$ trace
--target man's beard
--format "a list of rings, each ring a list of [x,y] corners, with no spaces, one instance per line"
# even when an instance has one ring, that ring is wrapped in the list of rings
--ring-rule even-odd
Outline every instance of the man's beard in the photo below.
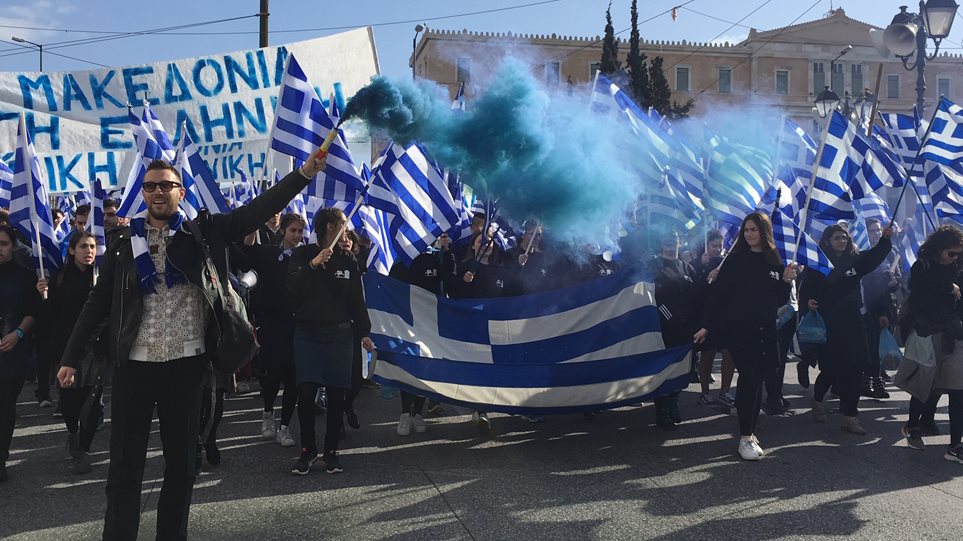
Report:
[[[170,219],[176,211],[176,209],[170,209],[170,207],[166,206],[164,208],[160,213],[156,212],[153,206],[149,204],[148,209],[149,216],[156,220],[161,220],[166,221]]]

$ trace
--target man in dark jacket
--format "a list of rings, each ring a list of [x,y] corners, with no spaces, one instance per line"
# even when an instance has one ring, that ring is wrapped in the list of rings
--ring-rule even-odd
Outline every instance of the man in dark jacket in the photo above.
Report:
[[[204,278],[205,258],[201,243],[206,243],[215,261],[218,279],[227,284],[225,250],[259,228],[270,216],[281,210],[324,166],[325,158],[313,159],[251,203],[226,214],[212,215],[204,211],[189,225],[177,207],[186,194],[178,170],[162,160],[150,163],[141,187],[148,212],[132,219],[129,234],[119,235],[109,248],[98,281],[79,317],[67,345],[58,378],[62,387],[72,384],[87,343],[106,320],[107,357],[116,365],[113,381],[113,408],[104,539],[136,539],[140,513],[140,496],[153,411],[157,408],[165,462],[164,481],[158,502],[157,531],[158,539],[186,539],[191,495],[196,473],[194,458],[200,419],[201,390],[221,336],[216,289]],[[195,239],[190,230],[200,232],[202,239]]]

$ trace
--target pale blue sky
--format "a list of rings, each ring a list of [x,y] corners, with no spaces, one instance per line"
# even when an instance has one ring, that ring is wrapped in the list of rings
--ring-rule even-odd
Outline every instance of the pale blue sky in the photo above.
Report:
[[[0,27],[0,71],[36,71],[38,60],[36,50],[17,55],[19,45],[9,42],[14,35],[45,45],[44,71],[96,69],[95,65],[50,54],[57,53],[111,66],[141,63],[256,47],[258,20],[253,18],[183,30],[197,35],[146,35],[56,49],[53,43],[108,35],[21,29],[26,26],[104,32],[131,32],[248,15],[258,12],[259,0],[169,0],[158,2],[122,0],[5,0],[0,16],[0,25],[16,26],[20,29]],[[331,34],[339,30],[281,31],[310,28],[352,27],[400,21],[415,21],[534,3],[540,0],[489,0],[485,2],[421,0],[355,0],[347,2],[325,2],[302,0],[271,0],[271,45]],[[788,25],[813,3],[808,0],[695,0],[679,10],[675,23],[667,14],[639,26],[643,37],[652,39],[736,41],[746,36],[749,26],[762,30]],[[590,36],[602,33],[607,0],[564,0],[507,11],[426,21],[432,28]],[[383,73],[394,77],[408,74],[407,62],[416,21],[375,26],[376,40]],[[877,25],[886,25],[905,0],[822,0],[798,22],[820,18],[833,6],[843,6],[849,16]],[[641,0],[640,21],[686,0]],[[629,0],[614,0],[612,7],[616,31],[629,27]],[[943,48],[955,52],[963,51],[963,15],[958,17],[949,41]],[[729,27],[759,6],[764,6],[736,27]],[[205,34],[209,32],[251,32],[247,34]]]

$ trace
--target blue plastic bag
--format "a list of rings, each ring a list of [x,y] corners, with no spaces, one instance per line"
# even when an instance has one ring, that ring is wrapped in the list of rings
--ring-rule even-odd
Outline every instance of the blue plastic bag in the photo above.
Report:
[[[882,368],[887,371],[898,370],[903,359],[903,355],[894,336],[889,330],[884,328],[881,332],[879,342],[879,356]]]
[[[813,344],[821,345],[826,343],[827,339],[826,327],[823,319],[815,309],[807,313],[800,321],[797,331],[797,338],[800,343]]]

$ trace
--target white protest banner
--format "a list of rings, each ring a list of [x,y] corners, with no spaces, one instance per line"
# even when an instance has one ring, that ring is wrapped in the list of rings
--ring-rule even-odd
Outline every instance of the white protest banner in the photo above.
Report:
[[[81,190],[98,176],[107,188],[126,182],[125,164],[133,161],[125,155],[135,147],[128,125],[127,105],[131,104],[138,115],[145,98],[171,136],[176,147],[183,126],[208,155],[204,156],[221,182],[237,179],[241,170],[250,178],[261,178],[278,90],[288,54],[293,53],[325,102],[332,93],[340,102],[347,99],[379,72],[372,30],[366,27],[326,37],[271,47],[132,66],[86,71],[38,73],[0,73],[0,161],[11,162],[16,145],[16,131],[19,114],[26,111],[26,124],[46,169],[50,192]]]

